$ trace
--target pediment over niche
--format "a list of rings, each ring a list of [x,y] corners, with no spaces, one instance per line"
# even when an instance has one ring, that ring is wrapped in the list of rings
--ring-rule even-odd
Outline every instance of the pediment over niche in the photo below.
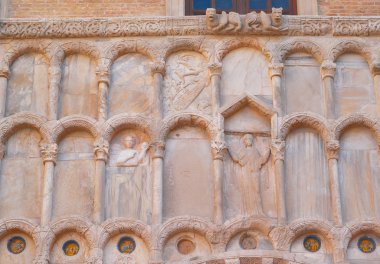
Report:
[[[258,133],[269,133],[271,130],[271,117],[276,113],[272,107],[272,106],[267,103],[263,100],[258,97],[253,95],[245,94],[232,102],[221,109],[221,113],[225,119],[225,132]]]

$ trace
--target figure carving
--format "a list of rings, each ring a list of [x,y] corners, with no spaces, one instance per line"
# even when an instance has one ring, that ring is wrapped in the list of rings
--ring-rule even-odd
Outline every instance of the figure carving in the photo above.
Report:
[[[127,148],[120,152],[120,153],[117,159],[117,166],[122,167],[137,167],[142,161],[146,155],[147,151],[148,150],[150,146],[147,142],[143,142],[141,146],[141,150],[137,151],[135,148],[136,143],[136,139],[135,138],[131,136],[127,136],[124,141],[124,145]]]
[[[241,20],[239,14],[234,12],[227,13],[223,11],[220,15],[216,14],[216,9],[212,8],[208,8],[206,11],[207,22],[207,27],[210,31],[217,32],[223,31],[228,32],[238,32],[241,30],[242,26]]]
[[[254,137],[250,134],[245,134],[242,138],[242,145],[238,151],[234,152],[232,148],[228,149],[231,157],[234,162],[238,164],[241,168],[241,177],[240,181],[241,185],[242,203],[242,213],[246,215],[265,216],[262,206],[260,187],[260,172],[264,164],[268,161],[270,154],[270,147],[262,156],[254,145]]]
[[[277,32],[284,32],[288,30],[288,27],[285,22],[282,15],[283,9],[281,8],[272,8],[272,13],[269,15],[262,11],[259,14],[254,11],[246,15],[245,22],[245,24],[248,30],[250,31]]]

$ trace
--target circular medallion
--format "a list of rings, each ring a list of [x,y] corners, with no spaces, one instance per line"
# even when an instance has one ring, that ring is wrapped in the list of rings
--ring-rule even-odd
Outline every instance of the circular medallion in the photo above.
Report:
[[[374,252],[376,248],[376,245],[375,241],[371,238],[366,236],[362,236],[358,241],[358,248],[364,253],[370,253]]]
[[[136,246],[136,244],[133,238],[125,236],[125,237],[120,238],[120,239],[117,246],[119,251],[120,252],[124,254],[130,254],[135,250]]]
[[[251,250],[256,249],[257,246],[257,242],[255,238],[252,234],[247,233],[243,233],[245,234],[241,235],[239,242],[240,247],[245,250]]]
[[[319,250],[321,247],[321,241],[318,236],[312,235],[305,237],[305,238],[303,242],[304,248],[310,252],[314,252],[312,253],[319,251]]]
[[[70,256],[74,256],[79,253],[80,248],[78,243],[74,240],[69,240],[64,243],[62,248],[65,255]]]
[[[17,236],[10,238],[7,244],[8,251],[14,254],[19,254],[25,250],[26,244],[25,240],[21,237]]]
[[[178,241],[177,246],[178,252],[182,254],[182,255],[186,255],[190,254],[194,251],[196,247],[194,242],[186,238],[183,238]]]

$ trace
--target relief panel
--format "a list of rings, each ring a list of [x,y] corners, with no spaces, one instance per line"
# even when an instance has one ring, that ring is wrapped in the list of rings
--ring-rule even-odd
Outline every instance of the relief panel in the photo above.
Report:
[[[189,215],[204,217],[211,220],[213,215],[213,171],[210,141],[203,131],[198,128],[190,127],[183,127],[171,132],[166,142],[166,147],[164,165],[164,175],[163,202],[164,206],[163,213],[165,219],[176,216]]]
[[[11,71],[7,90],[6,115],[7,116],[14,114],[18,112],[27,111],[46,116],[48,109],[48,101],[49,93],[48,89],[49,85],[49,77],[48,64],[44,56],[36,53],[30,53],[17,58],[11,66],[10,71]]]
[[[336,63],[337,66],[335,80],[335,109],[337,116],[342,116],[351,113],[361,111],[372,113],[375,113],[375,103],[373,79],[367,61],[362,56],[354,54],[346,54],[339,57]]]
[[[367,129],[358,127],[354,127],[346,131],[341,138],[341,147],[339,159],[339,174],[341,185],[343,219],[346,223],[355,220],[362,220],[375,217],[380,217],[379,202],[380,178],[378,177],[380,172],[380,161],[376,142],[371,132]]]
[[[39,221],[41,209],[42,195],[42,183],[44,167],[40,154],[39,144],[41,140],[41,136],[36,130],[30,129],[22,129],[13,134],[9,139],[6,145],[6,153],[4,158],[1,162],[0,203],[0,218],[16,218],[21,217],[30,218]]]
[[[327,163],[327,159],[323,140],[316,131],[308,128],[300,128],[292,132],[287,138],[286,144],[285,159],[286,171],[285,184],[286,202],[288,218],[289,222],[302,218],[308,218],[330,220],[332,216],[330,186]]]
[[[73,132],[64,137],[59,144],[58,153],[57,164],[55,168],[54,183],[54,187],[53,218],[56,218],[73,215],[79,215],[91,219],[94,199],[94,185],[93,181],[95,173],[95,164],[93,150],[93,144],[94,140],[92,136],[86,132],[79,131],[77,132]]]
[[[308,54],[298,53],[291,56],[285,61],[284,76],[284,85],[283,90],[285,97],[285,101],[286,113],[290,113],[308,111],[324,115],[324,95],[322,91],[322,85],[320,71],[320,66],[316,60]]]
[[[140,54],[128,54],[117,59],[112,66],[111,75],[111,82],[109,98],[109,117],[122,113],[141,113],[150,114],[152,109],[153,97],[153,82],[150,67],[150,60],[146,57]]]
[[[107,165],[106,190],[106,212],[107,218],[118,217],[125,217],[138,220],[142,220],[146,223],[150,223],[152,214],[151,210],[152,188],[152,176],[151,161],[149,153],[149,139],[147,135],[137,130],[124,130],[117,134],[112,141],[110,147],[110,156]]]
[[[72,55],[65,58],[62,68],[62,74],[59,110],[59,114],[60,118],[75,114],[83,114],[95,118],[97,117],[98,89],[96,74],[96,63],[90,58],[83,55],[75,54],[77,55]]]
[[[182,111],[199,111],[205,114],[210,114],[211,110],[211,93],[210,82],[206,60],[200,53],[189,51],[183,51],[172,54],[166,62],[166,74],[164,82],[164,105],[165,113],[170,114]]]
[[[272,101],[272,91],[270,78],[268,68],[268,63],[263,55],[259,51],[248,48],[240,48],[242,49],[235,50],[229,53],[223,60],[221,94],[222,105],[228,104],[246,93],[262,97],[270,102]]]

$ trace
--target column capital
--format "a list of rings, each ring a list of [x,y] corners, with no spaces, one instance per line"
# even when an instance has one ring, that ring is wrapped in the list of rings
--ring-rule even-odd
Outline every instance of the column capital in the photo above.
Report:
[[[150,64],[151,69],[151,73],[154,74],[156,74],[157,73],[162,75],[163,77],[166,73],[166,66],[165,61],[155,61]]]
[[[109,142],[102,138],[97,140],[96,140],[94,144],[94,154],[95,160],[101,160],[107,163],[109,151]]]
[[[109,69],[99,69],[96,71],[96,75],[97,77],[98,83],[106,83],[108,86],[110,82],[110,76]]]
[[[329,60],[325,60],[324,62],[323,60],[320,70],[322,78],[323,79],[327,78],[325,77],[329,77],[333,78],[335,77],[336,69],[336,63],[333,63],[335,62]]]
[[[271,149],[274,159],[274,161],[280,160],[284,160],[285,158],[285,152],[286,142],[282,140],[278,139],[273,139],[271,145]]]
[[[378,60],[374,61],[371,65],[371,71],[374,77],[375,76],[380,75],[380,60]]]
[[[269,66],[269,74],[272,79],[275,75],[276,76],[282,77],[283,73],[284,65],[285,64],[281,63],[275,62],[277,63],[271,63]]]
[[[213,64],[209,64],[208,67],[210,76],[217,75],[219,75],[220,76],[222,72],[222,63],[211,63]]]
[[[326,148],[328,159],[328,160],[332,159],[336,159],[336,161],[339,157],[339,155],[340,145],[338,140],[329,140],[327,143]]]
[[[8,68],[1,68],[0,71],[0,77],[8,79],[9,77],[10,72]]]
[[[52,162],[55,164],[56,164],[57,158],[58,149],[58,145],[54,143],[42,143],[40,146],[40,150],[41,156],[45,165],[46,162]]]
[[[151,146],[153,150],[153,159],[158,158],[163,159],[165,154],[165,143],[163,141],[159,141],[151,144]]]
[[[214,160],[223,160],[226,152],[227,146],[226,142],[223,140],[213,140],[211,143],[211,145],[213,157]]]

